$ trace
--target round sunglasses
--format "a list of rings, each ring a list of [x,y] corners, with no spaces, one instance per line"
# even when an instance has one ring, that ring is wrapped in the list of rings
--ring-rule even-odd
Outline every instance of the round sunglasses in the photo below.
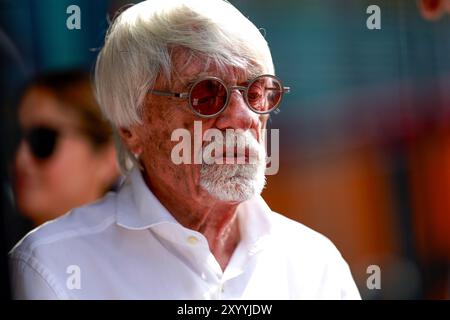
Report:
[[[225,110],[228,105],[233,90],[237,90],[241,92],[248,107],[257,114],[266,114],[275,110],[279,105],[284,94],[290,92],[290,88],[283,86],[281,80],[275,76],[271,75],[261,75],[249,81],[246,86],[227,86],[224,81],[219,78],[210,76],[201,78],[194,82],[190,88],[189,92],[179,93],[151,90],[149,93],[162,96],[174,97],[184,99],[188,99],[191,110],[197,115],[204,118],[209,118],[217,116]]]

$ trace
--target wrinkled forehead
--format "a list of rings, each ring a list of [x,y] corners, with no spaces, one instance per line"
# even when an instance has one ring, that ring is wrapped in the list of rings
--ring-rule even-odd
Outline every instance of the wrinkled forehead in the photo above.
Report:
[[[249,62],[249,68],[244,68],[224,63],[219,59],[207,56],[204,54],[181,49],[176,49],[171,53],[172,63],[172,69],[168,79],[168,86],[173,89],[184,87],[198,79],[205,76],[214,76],[219,78],[230,84],[242,83],[251,79],[264,73],[264,68],[255,63]]]

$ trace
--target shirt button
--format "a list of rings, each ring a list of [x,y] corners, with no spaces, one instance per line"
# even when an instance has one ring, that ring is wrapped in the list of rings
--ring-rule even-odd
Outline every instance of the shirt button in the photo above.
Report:
[[[194,236],[190,236],[187,238],[187,242],[191,244],[192,245],[193,245],[197,244],[199,240],[198,239],[198,238]]]

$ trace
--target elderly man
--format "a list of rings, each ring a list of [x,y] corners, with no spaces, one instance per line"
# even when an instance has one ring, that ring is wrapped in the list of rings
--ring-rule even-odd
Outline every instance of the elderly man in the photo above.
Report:
[[[263,133],[270,113],[278,107],[283,95],[288,90],[274,74],[272,59],[267,43],[257,28],[228,2],[220,0],[149,1],[138,4],[121,13],[110,28],[97,62],[95,80],[98,100],[105,115],[113,125],[119,137],[119,163],[128,176],[120,190],[95,203],[78,208],[32,232],[12,250],[13,285],[16,298],[73,299],[356,299],[360,297],[347,265],[336,248],[328,239],[300,224],[271,211],[260,195],[265,183],[264,173],[266,162]],[[178,130],[191,133],[185,144],[193,150],[190,154],[183,148],[182,163],[174,158],[174,148],[180,143],[173,135]]]

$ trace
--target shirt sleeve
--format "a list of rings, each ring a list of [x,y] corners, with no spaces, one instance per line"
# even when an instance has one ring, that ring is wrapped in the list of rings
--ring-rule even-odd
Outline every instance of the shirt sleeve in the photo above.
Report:
[[[48,271],[33,258],[25,259],[15,256],[10,256],[11,283],[13,299],[18,300],[46,300],[67,299],[67,298],[63,290],[59,289],[54,279]]]
[[[347,263],[339,253],[338,267],[336,268],[339,273],[337,276],[340,280],[341,294],[341,300],[362,300],[358,289],[352,276],[351,271]]]

